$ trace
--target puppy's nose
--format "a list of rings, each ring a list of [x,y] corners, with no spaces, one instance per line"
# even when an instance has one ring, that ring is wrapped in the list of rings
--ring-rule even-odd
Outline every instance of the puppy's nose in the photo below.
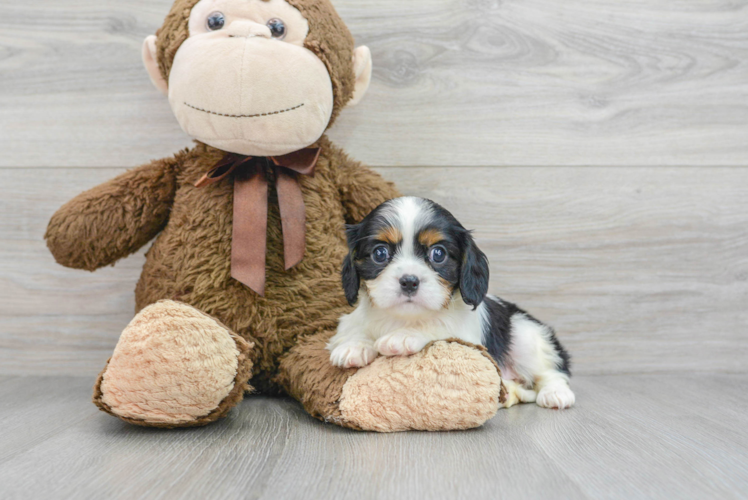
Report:
[[[420,283],[419,278],[413,275],[405,275],[400,278],[399,282],[401,287],[401,290],[408,295],[412,295],[416,293]]]

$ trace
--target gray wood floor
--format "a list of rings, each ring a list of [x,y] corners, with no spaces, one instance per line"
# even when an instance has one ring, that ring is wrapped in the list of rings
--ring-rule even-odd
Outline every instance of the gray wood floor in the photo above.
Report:
[[[0,0],[0,66],[0,311],[0,498],[392,498],[748,498],[748,373],[748,69],[748,0],[567,0],[332,0],[359,42],[372,48],[375,72],[369,93],[359,106],[345,110],[329,134],[354,157],[373,166],[407,193],[430,197],[450,208],[475,234],[492,263],[491,291],[515,301],[555,326],[575,360],[578,407],[563,413],[525,406],[502,411],[482,429],[463,433],[381,435],[350,432],[309,419],[294,401],[251,397],[226,419],[208,428],[168,432],[131,427],[97,411],[89,402],[91,385],[134,310],[132,291],[143,264],[143,252],[94,274],[57,267],[41,240],[48,218],[66,199],[131,167],[170,154],[191,143],[173,118],[166,100],[151,86],[140,61],[140,43],[160,25],[173,0]]]
[[[748,374],[672,374],[664,375],[611,375],[578,377],[574,381],[579,405],[563,413],[525,405],[501,411],[482,428],[467,432],[378,434],[350,431],[313,420],[292,400],[256,396],[246,399],[228,418],[203,429],[167,431],[133,427],[102,413],[89,402],[91,379],[80,377],[0,377],[0,498],[242,498],[283,499],[306,498],[408,499],[559,498],[748,498],[748,405],[745,398]]]

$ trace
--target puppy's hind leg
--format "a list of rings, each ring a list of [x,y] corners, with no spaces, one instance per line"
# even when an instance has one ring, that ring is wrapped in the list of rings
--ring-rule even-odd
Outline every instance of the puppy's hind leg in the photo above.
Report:
[[[524,313],[517,313],[511,318],[512,340],[509,355],[517,373],[527,380],[533,381],[535,390],[537,394],[535,401],[540,407],[563,409],[573,406],[575,402],[575,396],[569,385],[569,357],[556,338],[552,329]]]
[[[574,405],[575,401],[575,395],[569,385],[568,378],[556,377],[547,377],[542,385],[539,382],[539,390],[536,402],[538,405],[546,408],[565,409]]]
[[[533,390],[525,388],[513,380],[504,378],[503,377],[502,382],[507,391],[507,395],[503,407],[508,408],[519,403],[531,403],[536,401],[537,393]]]

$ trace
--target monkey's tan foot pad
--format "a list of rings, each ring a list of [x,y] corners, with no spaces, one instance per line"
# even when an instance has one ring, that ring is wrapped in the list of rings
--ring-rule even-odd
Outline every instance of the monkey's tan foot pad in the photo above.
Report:
[[[414,430],[440,431],[466,429],[480,426],[494,415],[506,395],[498,366],[484,348],[456,340],[433,342],[416,354],[406,357],[379,357],[371,364],[357,371],[344,384],[339,404],[339,416],[345,425],[362,429],[383,432]]]
[[[248,381],[251,375],[252,363],[249,356],[252,346],[216,320],[192,307],[175,301],[165,300],[144,308],[124,330],[112,355],[98,379],[94,388],[93,402],[102,410],[133,424],[157,427],[184,427],[204,425],[223,416],[242,399],[245,391],[249,389]]]

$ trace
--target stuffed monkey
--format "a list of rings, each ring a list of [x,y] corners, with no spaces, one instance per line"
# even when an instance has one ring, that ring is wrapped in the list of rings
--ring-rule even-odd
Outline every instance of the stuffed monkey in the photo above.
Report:
[[[483,348],[454,341],[436,342],[414,356],[382,358],[359,370],[332,367],[325,344],[335,331],[339,316],[350,311],[340,281],[340,267],[346,253],[344,223],[356,223],[380,203],[399,194],[391,183],[348,157],[324,135],[344,106],[357,102],[366,91],[372,73],[369,49],[354,46],[353,38],[328,0],[176,0],[162,27],[143,46],[143,60],[154,85],[166,95],[180,125],[196,141],[196,147],[131,170],[74,198],[52,216],[45,238],[58,264],[92,271],[131,254],[153,239],[136,291],[136,315],[123,332],[94,389],[94,403],[104,411],[133,424],[157,427],[201,426],[222,417],[249,392],[292,395],[313,417],[349,428],[380,431],[461,429],[478,426],[495,414],[504,390],[497,366]]]

